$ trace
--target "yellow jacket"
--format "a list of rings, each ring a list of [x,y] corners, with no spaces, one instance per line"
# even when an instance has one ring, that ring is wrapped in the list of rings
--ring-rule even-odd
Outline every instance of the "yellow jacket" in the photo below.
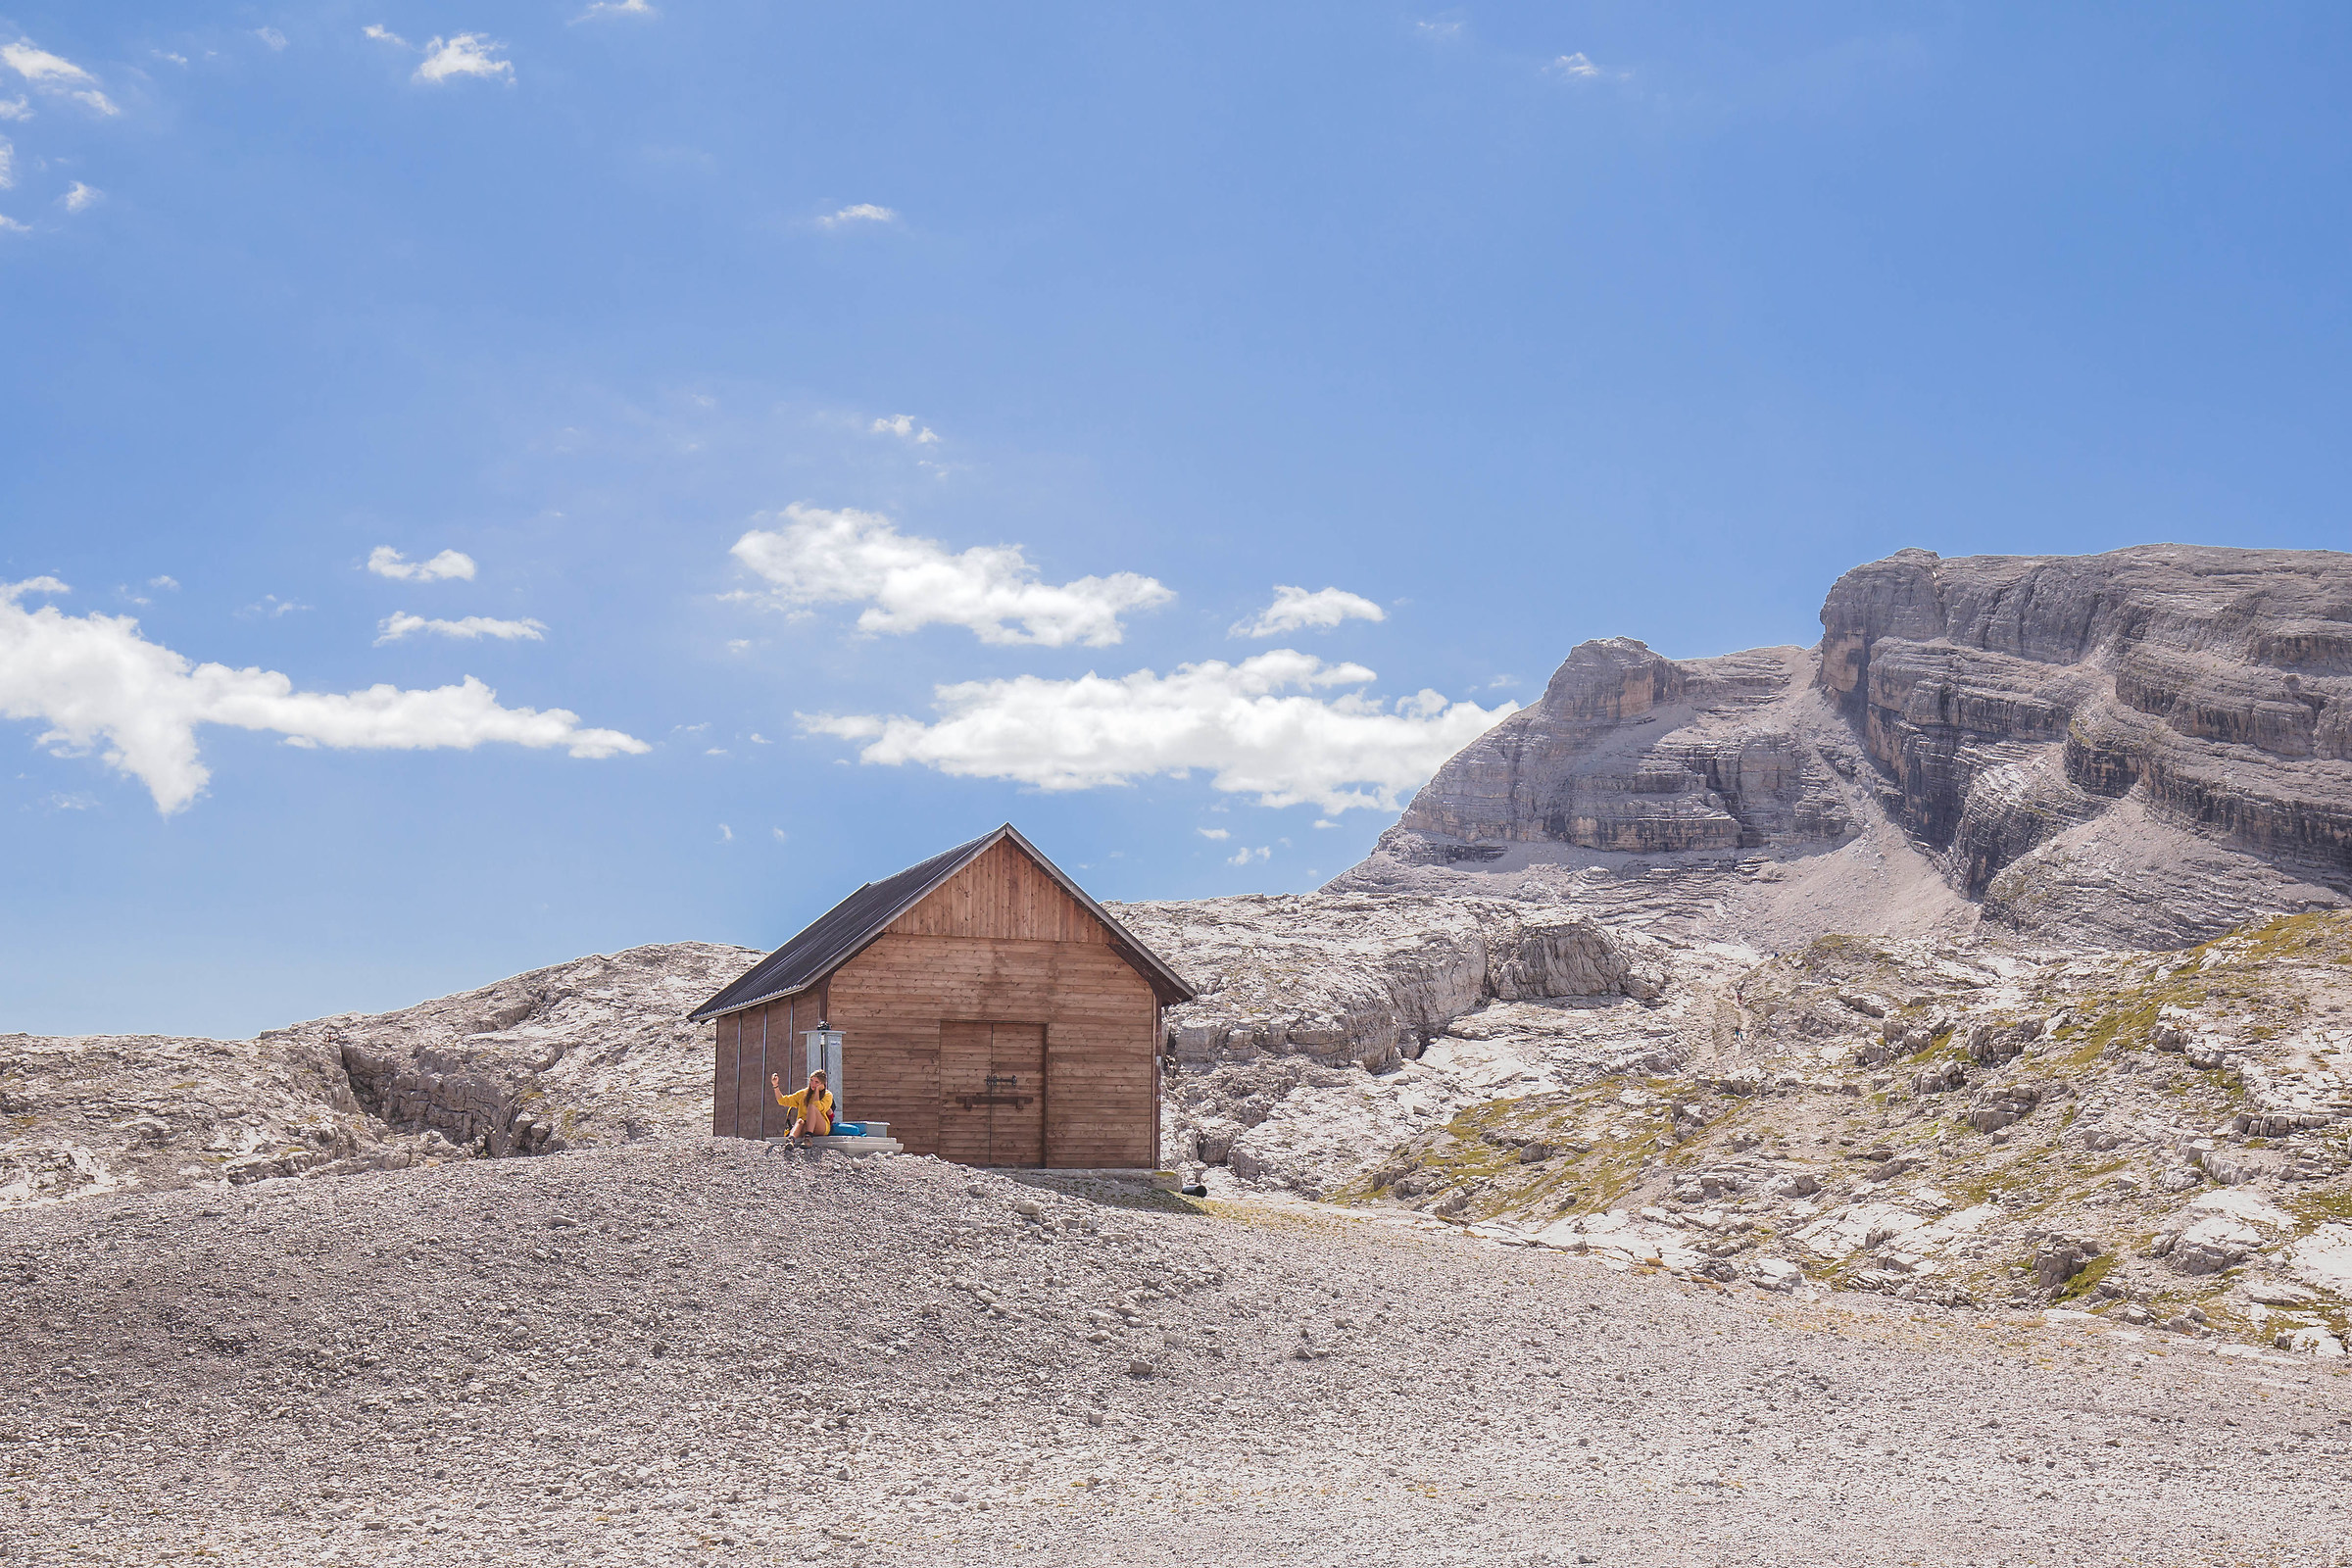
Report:
[[[809,1136],[823,1136],[829,1133],[833,1119],[834,1097],[829,1090],[818,1092],[813,1107],[809,1103],[810,1092],[805,1089],[790,1095],[777,1094],[778,1102],[783,1107],[800,1113]]]

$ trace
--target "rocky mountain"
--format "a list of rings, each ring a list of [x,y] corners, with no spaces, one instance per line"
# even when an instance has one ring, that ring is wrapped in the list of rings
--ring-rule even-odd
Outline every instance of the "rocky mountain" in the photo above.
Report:
[[[1222,1195],[1309,1200],[1778,1290],[1806,1278],[1941,1303],[2061,1299],[2195,1333],[2337,1344],[2352,1278],[2352,913],[2329,913],[2352,881],[2343,825],[2352,818],[2352,557],[2154,547],[2082,560],[1899,555],[1846,574],[1829,595],[1822,645],[1678,662],[1625,638],[1577,647],[1537,703],[1453,758],[1363,864],[1317,895],[1122,905],[1116,912],[1200,990],[1166,1016],[1163,1148]],[[677,1139],[708,1126],[710,1038],[682,1016],[758,956],[749,950],[682,943],[588,957],[391,1013],[325,1018],[246,1041],[0,1038],[0,1206]]]
[[[2352,888],[2352,555],[2164,546],[2081,558],[1941,558],[1913,549],[1848,572],[1829,591],[1820,645],[1675,662],[1627,638],[1586,643],[1572,652],[1539,703],[1499,724],[1446,764],[1366,861],[1331,884],[1332,891],[1479,892],[1580,903],[1597,912],[1785,948],[1832,931],[1925,935],[1961,929],[1974,914],[2060,941],[2147,947],[2191,945],[2267,912],[2337,906]]]

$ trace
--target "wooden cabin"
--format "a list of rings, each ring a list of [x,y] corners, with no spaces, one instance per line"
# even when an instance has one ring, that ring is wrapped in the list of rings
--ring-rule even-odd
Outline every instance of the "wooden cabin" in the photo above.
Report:
[[[849,1120],[884,1121],[905,1150],[975,1165],[1090,1168],[1158,1167],[1160,1009],[1194,995],[1181,978],[1009,825],[860,888],[689,1016],[716,1022],[712,1131],[715,1136],[783,1137],[791,1122],[767,1087],[772,1072],[792,1091],[806,1079],[805,1034],[821,1023],[841,1032],[840,1114]]]

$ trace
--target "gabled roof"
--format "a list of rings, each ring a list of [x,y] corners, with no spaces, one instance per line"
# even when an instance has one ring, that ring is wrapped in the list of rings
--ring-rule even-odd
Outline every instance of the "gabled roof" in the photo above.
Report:
[[[698,1022],[802,993],[826,978],[879,938],[895,920],[1001,841],[1010,840],[1108,930],[1113,950],[1144,976],[1163,1004],[1191,1001],[1195,992],[1175,971],[1127,930],[1009,823],[992,832],[924,860],[882,881],[863,885],[688,1016]]]

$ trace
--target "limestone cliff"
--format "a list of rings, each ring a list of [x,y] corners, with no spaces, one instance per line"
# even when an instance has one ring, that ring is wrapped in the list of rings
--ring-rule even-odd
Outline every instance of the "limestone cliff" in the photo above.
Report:
[[[1846,573],[1825,603],[1818,675],[1893,789],[1906,829],[1944,858],[1951,881],[2008,923],[2115,938],[2195,941],[2262,909],[2331,905],[2352,883],[2352,555],[2155,545],[2087,558],[1970,558],[1948,561],[1911,550]]]
[[[1368,859],[1331,888],[1574,899],[1598,912],[1783,947],[1833,930],[1902,934],[1957,928],[1975,907],[2000,923],[2068,940],[2163,947],[2194,943],[2265,912],[2333,906],[2352,888],[2352,555],[2148,546],[2089,558],[1941,558],[1912,549],[1846,573],[1829,592],[1817,650],[1770,649],[1699,661],[1671,662],[1630,638],[1586,642],[1569,655],[1541,699],[1448,760]]]

